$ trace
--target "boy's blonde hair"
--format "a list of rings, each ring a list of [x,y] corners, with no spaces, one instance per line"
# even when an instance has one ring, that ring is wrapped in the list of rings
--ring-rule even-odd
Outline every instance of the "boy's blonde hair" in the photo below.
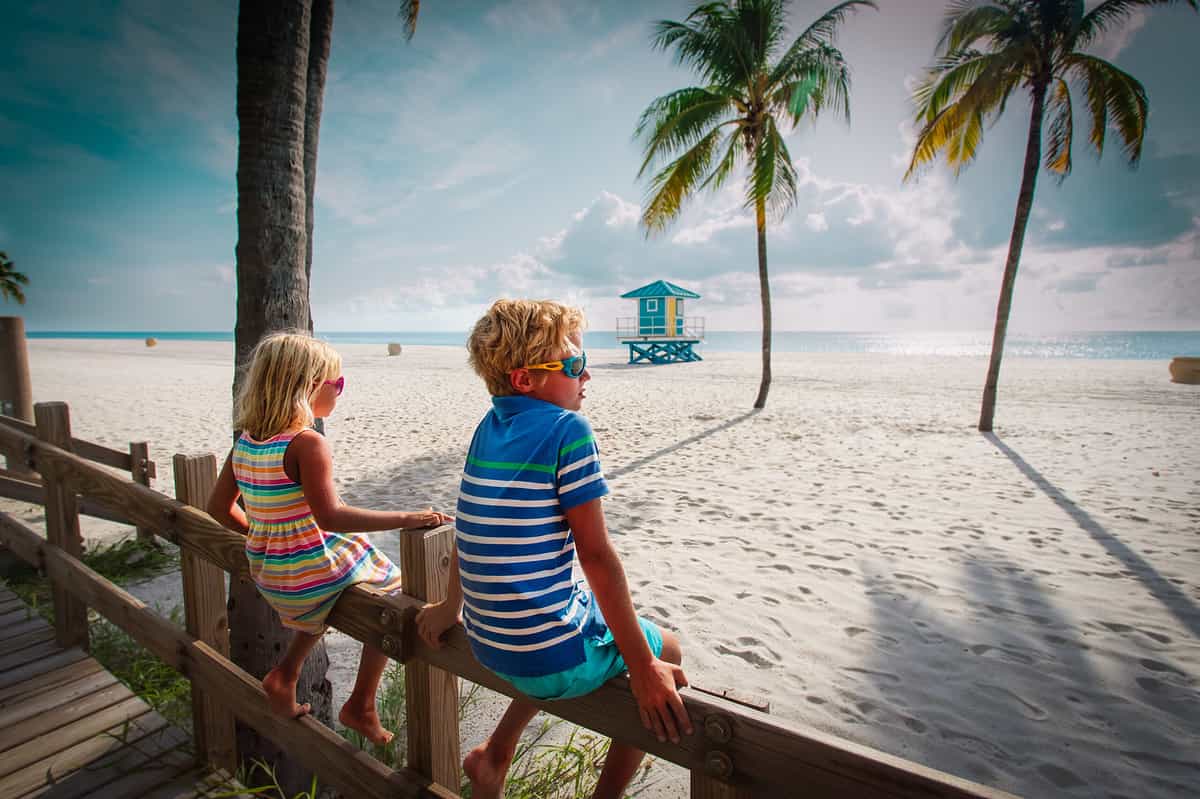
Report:
[[[573,333],[582,334],[585,322],[581,309],[548,300],[524,300],[502,299],[496,301],[474,326],[467,343],[470,365],[484,381],[493,397],[517,394],[510,381],[510,374],[515,368],[556,360],[564,349],[574,349],[569,337]]]
[[[313,425],[314,419],[309,400],[315,388],[324,381],[336,379],[341,371],[341,357],[332,347],[304,332],[281,332],[266,336],[255,346],[235,403],[235,428],[260,441],[273,437],[299,424],[306,426]]]

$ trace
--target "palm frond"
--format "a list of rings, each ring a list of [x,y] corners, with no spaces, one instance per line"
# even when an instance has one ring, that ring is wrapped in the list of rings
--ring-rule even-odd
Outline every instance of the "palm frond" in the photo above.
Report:
[[[1018,21],[1004,8],[993,4],[970,1],[951,3],[944,18],[943,31],[938,44],[938,51],[947,54],[955,53],[962,50],[975,48],[980,41],[995,38],[1019,26]]]
[[[1058,176],[1061,182],[1072,170],[1073,118],[1070,91],[1067,82],[1060,77],[1054,80],[1053,87],[1048,96],[1047,110],[1051,115],[1044,161],[1045,169]]]
[[[787,116],[793,124],[798,123],[806,111],[816,117],[824,109],[829,108],[841,114],[849,121],[850,114],[849,103],[850,79],[849,68],[841,52],[830,45],[818,45],[805,51],[802,58],[793,61],[786,72],[779,70],[780,78],[778,82],[772,82],[773,89],[768,102],[772,112]]]
[[[1081,53],[1075,53],[1064,60],[1067,71],[1083,84],[1092,118],[1089,140],[1098,155],[1102,155],[1106,131],[1110,118],[1122,141],[1122,146],[1127,159],[1134,166],[1140,161],[1148,112],[1148,102],[1144,88],[1140,82],[1104,59]]]
[[[796,80],[796,75],[803,71],[811,56],[812,51],[817,50],[840,52],[832,47],[838,28],[846,17],[863,7],[878,8],[872,0],[854,0],[850,2],[844,2],[824,14],[799,35],[781,58],[770,74],[769,81],[771,86]]]
[[[681,156],[669,164],[653,178],[650,193],[642,213],[642,224],[648,234],[663,231],[678,215],[685,200],[703,181],[711,166],[721,132],[721,128],[714,128]]]
[[[746,206],[753,207],[760,196],[765,199],[770,217],[775,220],[781,219],[797,202],[797,175],[783,137],[772,118],[764,131],[764,139],[756,155],[753,173],[748,188]]]
[[[1155,6],[1185,4],[1200,12],[1200,0],[1105,0],[1083,16],[1075,39],[1076,47],[1081,49],[1086,47],[1103,37],[1106,33],[1118,27],[1127,20],[1129,16],[1138,10]]]
[[[665,51],[674,48],[674,63],[691,67],[699,72],[707,84],[728,86],[745,85],[752,70],[741,48],[730,46],[730,30],[734,24],[733,12],[727,3],[715,2],[698,6],[683,23],[662,19],[655,24],[651,47]]]
[[[736,169],[742,158],[745,148],[741,139],[740,132],[735,132],[727,136],[724,145],[724,154],[711,173],[699,186],[699,190],[710,189],[714,191],[719,190],[728,178]]]
[[[406,39],[411,40],[415,34],[416,26],[420,8],[420,0],[400,0],[400,6],[399,15],[403,22],[404,31]]]
[[[963,50],[938,60],[929,71],[925,81],[920,84],[913,93],[912,100],[916,109],[916,120],[924,118],[927,123],[952,101],[963,94],[979,77],[983,72],[1004,58],[1007,54],[986,53],[975,50]]]
[[[712,126],[721,124],[733,114],[740,99],[725,93],[719,88],[689,87],[655,98],[639,118],[634,136],[645,141],[645,156],[638,173],[639,178],[654,165],[661,155],[689,147],[709,132]]]

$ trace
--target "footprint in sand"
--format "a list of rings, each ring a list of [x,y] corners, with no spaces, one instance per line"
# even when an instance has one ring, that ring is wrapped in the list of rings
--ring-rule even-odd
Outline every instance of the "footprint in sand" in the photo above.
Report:
[[[1016,703],[1022,715],[1029,719],[1037,721],[1045,720],[1049,715],[1046,710],[1022,698],[1013,692],[1001,686],[983,683],[975,683],[980,690],[1006,700],[1010,700]]]

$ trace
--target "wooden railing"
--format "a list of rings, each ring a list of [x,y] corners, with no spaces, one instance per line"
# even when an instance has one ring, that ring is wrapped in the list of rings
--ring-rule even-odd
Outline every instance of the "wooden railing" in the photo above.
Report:
[[[68,410],[62,402],[37,406],[47,432],[41,439],[11,426],[0,426],[0,449],[20,452],[26,464],[41,474],[46,507],[47,537],[0,513],[0,541],[46,573],[54,586],[55,624],[60,644],[87,646],[86,610],[92,607],[192,681],[197,752],[215,766],[233,771],[236,756],[232,749],[234,715],[303,761],[323,781],[354,797],[453,797],[459,783],[458,676],[513,697],[516,689],[481,666],[471,654],[463,628],[453,628],[443,649],[433,650],[416,636],[414,618],[426,598],[438,599],[445,588],[453,536],[451,528],[402,533],[401,555],[404,595],[382,595],[362,585],[345,590],[332,611],[328,623],[359,641],[374,645],[406,665],[408,767],[394,772],[310,717],[290,721],[271,714],[259,683],[229,660],[223,570],[237,579],[249,579],[243,537],[223,527],[201,510],[217,474],[214,456],[174,457],[177,501],[97,467],[70,450]],[[693,797],[805,796],[810,797],[1007,797],[1004,793],[800,726],[788,724],[711,693],[687,687],[680,692],[697,732],[676,744],[661,742],[643,728],[626,678],[617,678],[585,698],[536,703],[546,711],[690,770]],[[181,630],[80,562],[77,495],[176,543],[181,548],[186,628]]]

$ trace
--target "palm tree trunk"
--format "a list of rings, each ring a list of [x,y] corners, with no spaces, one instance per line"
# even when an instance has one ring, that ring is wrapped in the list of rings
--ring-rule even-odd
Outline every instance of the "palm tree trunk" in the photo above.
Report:
[[[304,162],[306,209],[306,248],[305,274],[310,283],[313,255],[314,204],[320,122],[323,110],[323,98],[330,52],[334,7],[334,0],[312,0],[312,6],[308,60],[305,114],[304,145]],[[307,329],[313,332],[311,308]]]
[[[766,223],[765,216],[765,199],[759,198],[756,203],[756,215],[758,266],[762,314],[762,375],[758,394],[753,406],[757,410],[765,407],[771,381],[771,356],[772,322],[770,292],[767,267]]]
[[[239,128],[238,166],[237,317],[235,329],[235,396],[252,347],[267,333],[282,329],[304,329],[310,324],[309,287],[306,256],[308,235],[305,163],[305,131],[312,0],[243,0],[239,4],[237,44],[237,113]],[[231,580],[229,609],[232,660],[259,680],[268,672],[289,642],[292,634],[282,627],[275,612],[261,599],[252,581]],[[277,779],[289,797],[309,788],[311,779],[299,762],[286,758],[280,749],[248,727],[238,725],[238,755],[247,766],[255,757],[275,764]],[[332,724],[331,687],[324,675],[329,661],[322,643],[308,657],[298,685],[298,701],[311,703],[314,715],[326,724]]]
[[[978,428],[982,432],[992,432],[998,381],[1014,287],[1028,221],[1031,212],[1041,156],[1041,134],[1048,81],[1036,84],[1033,89],[1033,103],[1022,178],[997,309],[990,360],[986,379]]]

